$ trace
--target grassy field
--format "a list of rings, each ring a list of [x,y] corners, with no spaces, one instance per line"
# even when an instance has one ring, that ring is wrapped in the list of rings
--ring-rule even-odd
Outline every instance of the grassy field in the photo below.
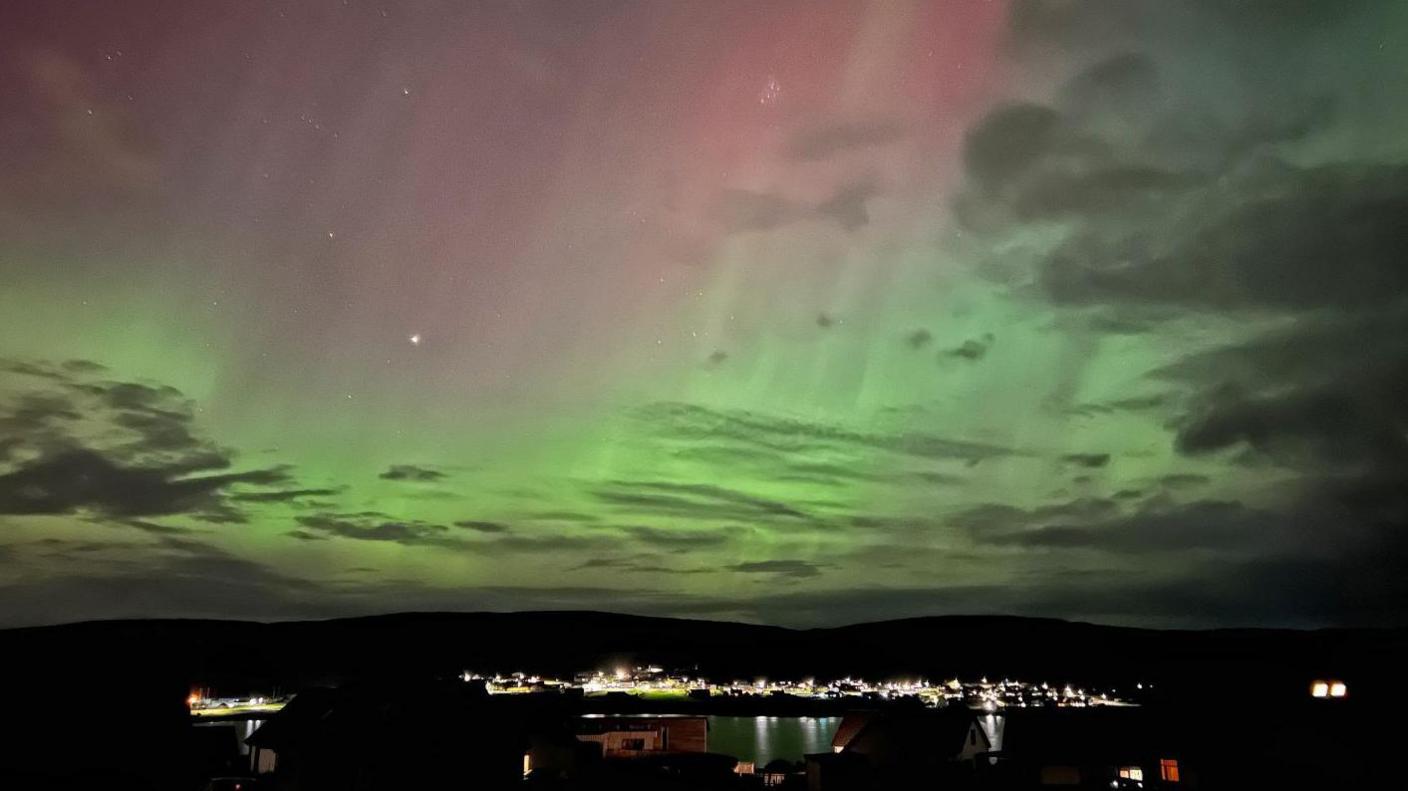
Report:
[[[280,711],[285,703],[269,703],[268,704],[192,709],[191,714],[197,717],[221,717],[251,713],[272,713]]]
[[[645,700],[670,701],[687,699],[688,691],[684,689],[676,690],[632,690],[627,693]],[[603,692],[589,693],[588,697],[600,697],[611,693]]]

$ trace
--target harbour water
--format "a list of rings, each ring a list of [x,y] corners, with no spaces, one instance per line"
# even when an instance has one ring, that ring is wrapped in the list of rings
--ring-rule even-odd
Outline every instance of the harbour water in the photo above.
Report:
[[[814,717],[779,716],[709,716],[709,751],[733,756],[742,761],[752,761],[760,768],[775,759],[780,758],[790,761],[800,761],[805,754],[831,751],[831,741],[842,719],[838,716]],[[248,754],[242,741],[263,724],[264,720],[227,720],[199,724],[195,727],[233,729],[238,742],[238,752],[242,757]]]
[[[773,717],[709,716],[709,751],[733,756],[742,761],[752,761],[759,769],[774,759],[780,758],[790,761],[800,761],[805,754],[830,752],[832,739],[842,719],[838,716],[818,717]]]

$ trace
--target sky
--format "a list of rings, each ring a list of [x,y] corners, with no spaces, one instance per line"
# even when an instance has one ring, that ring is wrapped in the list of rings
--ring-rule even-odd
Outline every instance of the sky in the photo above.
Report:
[[[1154,627],[1403,625],[1408,617],[1408,313],[1408,5],[1394,1],[1066,0],[825,2],[17,1],[0,34],[0,626],[123,617],[311,618],[409,610],[587,609],[811,626],[936,614],[1018,614]]]

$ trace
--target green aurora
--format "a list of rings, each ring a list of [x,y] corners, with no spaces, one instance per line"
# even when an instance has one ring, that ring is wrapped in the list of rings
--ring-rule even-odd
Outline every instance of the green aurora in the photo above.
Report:
[[[68,28],[42,10],[2,34],[8,79],[25,87],[0,112],[0,476],[0,619],[11,625],[118,616],[304,617],[398,610],[586,608],[810,625],[948,612],[1033,614],[1159,626],[1401,622],[1408,507],[1408,271],[1405,250],[1405,15],[1401,4],[1134,4],[1030,2],[978,4],[603,5],[568,13],[550,4],[476,8],[446,21],[412,3],[388,18],[364,7],[220,10],[154,24],[129,8]]]

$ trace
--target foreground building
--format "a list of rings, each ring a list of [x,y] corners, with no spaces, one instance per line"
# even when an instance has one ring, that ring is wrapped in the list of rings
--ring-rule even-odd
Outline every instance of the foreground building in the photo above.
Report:
[[[847,715],[833,741],[833,753],[807,756],[807,778],[809,791],[855,791],[896,788],[984,788],[1017,789],[1052,787],[1100,789],[1195,788],[1197,779],[1173,728],[1137,709],[1034,709],[996,714],[953,709],[941,712],[872,712]]]
[[[575,719],[573,730],[578,740],[600,745],[603,757],[622,758],[637,757],[653,753],[703,753],[708,751],[708,719],[702,716],[674,716],[651,715],[647,716],[588,716]]]
[[[521,784],[533,736],[540,733],[538,711],[529,706],[503,705],[485,696],[466,693],[462,687],[435,685],[306,690],[248,739],[253,767],[273,787],[282,791],[341,791],[345,789],[474,787],[479,788],[508,788]]]
[[[991,754],[994,748],[991,735],[984,730],[981,717],[966,709],[956,708],[938,711],[892,712],[859,712],[846,715],[833,738],[832,753],[806,756],[807,785],[810,791],[852,791],[857,789],[961,786],[969,783],[975,773],[975,761]]]

